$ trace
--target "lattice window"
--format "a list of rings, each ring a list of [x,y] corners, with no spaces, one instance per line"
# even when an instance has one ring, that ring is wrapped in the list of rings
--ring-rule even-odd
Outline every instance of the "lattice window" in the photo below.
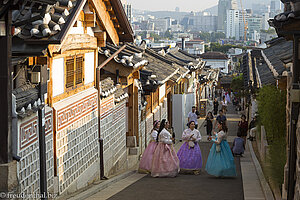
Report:
[[[75,70],[76,78],[76,84],[79,84],[83,82],[83,59],[84,61],[83,56],[77,56],[76,59],[76,72]]]
[[[69,57],[71,58],[67,58],[66,61],[66,88],[69,88],[74,86],[74,57]]]
[[[84,65],[84,59],[83,55],[75,55],[77,56],[67,57],[66,60],[66,88],[71,88],[78,85],[79,84],[83,83],[83,75]]]

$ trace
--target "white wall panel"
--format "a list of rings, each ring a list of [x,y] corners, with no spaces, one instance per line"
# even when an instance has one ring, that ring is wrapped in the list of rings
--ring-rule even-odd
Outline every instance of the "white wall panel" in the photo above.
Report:
[[[94,61],[94,52],[88,52],[90,53],[85,53],[85,82],[84,80],[85,84],[86,84],[94,82],[94,72],[95,68]]]
[[[57,59],[53,59],[52,67],[52,71],[53,89],[53,97],[58,95],[64,93],[64,58],[59,58]]]

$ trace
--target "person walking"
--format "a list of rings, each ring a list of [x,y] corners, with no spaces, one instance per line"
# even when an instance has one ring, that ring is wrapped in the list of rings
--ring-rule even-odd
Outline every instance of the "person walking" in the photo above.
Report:
[[[180,148],[177,154],[178,157],[180,162],[179,161],[180,171],[182,173],[192,173],[196,175],[198,175],[199,174],[202,167],[202,157],[200,148],[198,143],[201,139],[201,135],[199,131],[195,128],[195,123],[196,122],[193,121],[189,122],[189,128],[183,131],[182,138],[185,141]]]
[[[249,138],[247,138],[251,141],[253,141],[255,139],[256,135],[257,127],[256,128],[257,124],[257,116],[254,116],[253,120],[250,122],[249,129],[250,130],[249,133]]]
[[[149,173],[151,172],[152,162],[153,155],[157,146],[158,143],[156,141],[157,136],[159,128],[160,128],[160,122],[159,120],[155,120],[153,124],[153,128],[151,132],[151,140],[144,152],[142,157],[140,161],[139,168],[139,173]]]
[[[219,132],[218,133],[214,133],[216,136],[216,138],[211,140],[214,142],[210,150],[205,169],[206,170],[208,174],[218,177],[233,177],[237,176],[235,163],[234,162],[234,158],[232,154],[231,150],[227,141],[227,132],[228,130],[226,124],[223,122],[218,122],[218,128]]]
[[[228,106],[227,101],[225,97],[226,96],[223,96],[223,100],[221,101],[222,109],[225,115],[227,111],[227,104]]]
[[[248,121],[246,121],[246,117],[244,114],[241,116],[241,120],[238,125],[238,131],[241,132],[241,136],[244,140],[244,141],[246,145],[246,141],[248,129]]]
[[[157,136],[156,141],[159,142],[153,155],[151,174],[152,177],[176,177],[180,169],[179,166],[179,160],[172,144],[171,134],[165,129],[168,128],[169,124],[166,120],[167,119],[163,119],[161,122],[159,130]]]
[[[188,114],[188,123],[192,121],[196,122],[195,123],[195,129],[199,128],[198,127],[198,121],[196,121],[200,118],[200,114],[196,112],[196,107],[194,106],[192,106],[192,112],[191,110]]]
[[[208,136],[207,140],[211,140],[210,139],[212,135],[213,123],[213,117],[212,112],[208,112],[208,113],[205,120],[206,122],[205,127],[206,125],[206,128],[207,138]]]
[[[218,103],[217,98],[215,98],[213,103],[214,111],[214,115],[217,115],[219,105],[219,101]]]
[[[234,156],[238,155],[243,156],[245,148],[245,143],[243,138],[241,137],[242,135],[240,131],[238,131],[237,136],[234,140],[233,143],[232,152]]]
[[[218,122],[224,122],[227,127],[227,119],[223,112],[223,110],[219,110],[219,114],[216,118],[216,120],[213,127],[213,130],[215,130],[217,123]]]

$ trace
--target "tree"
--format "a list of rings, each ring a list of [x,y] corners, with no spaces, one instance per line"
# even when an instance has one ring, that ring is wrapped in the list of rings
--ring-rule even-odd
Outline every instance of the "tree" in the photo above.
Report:
[[[233,91],[234,92],[235,92],[237,97],[242,97],[244,93],[243,91],[244,89],[244,81],[243,74],[240,74],[240,75],[233,77],[231,84],[231,88]]]
[[[169,29],[164,33],[164,37],[170,39],[174,38],[173,37],[173,34],[172,34],[170,29]]]

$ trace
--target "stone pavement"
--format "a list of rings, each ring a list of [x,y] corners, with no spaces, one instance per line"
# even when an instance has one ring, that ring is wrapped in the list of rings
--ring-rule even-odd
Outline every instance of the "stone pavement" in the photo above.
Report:
[[[93,200],[100,199],[122,200],[143,199],[175,199],[205,199],[244,200],[256,200],[265,199],[263,191],[261,187],[259,179],[249,151],[249,147],[247,145],[244,157],[235,157],[235,161],[237,169],[238,177],[234,178],[216,178],[209,175],[203,170],[200,175],[180,175],[175,178],[153,178],[149,175],[139,174],[135,173],[128,177],[110,185],[109,187],[98,192],[95,192],[85,199]],[[229,111],[227,115],[229,132],[228,135],[228,142],[231,143],[235,137],[237,130],[237,124],[240,119],[240,116],[236,114],[232,106],[229,106]],[[203,139],[200,143],[200,147],[202,152],[203,162],[203,168],[205,167],[205,163],[212,143],[207,140],[205,127],[201,126],[200,130]],[[175,149],[178,150],[182,143],[175,144]],[[74,199],[82,199],[79,194],[78,198],[71,198]],[[200,124],[204,121],[200,119]]]

